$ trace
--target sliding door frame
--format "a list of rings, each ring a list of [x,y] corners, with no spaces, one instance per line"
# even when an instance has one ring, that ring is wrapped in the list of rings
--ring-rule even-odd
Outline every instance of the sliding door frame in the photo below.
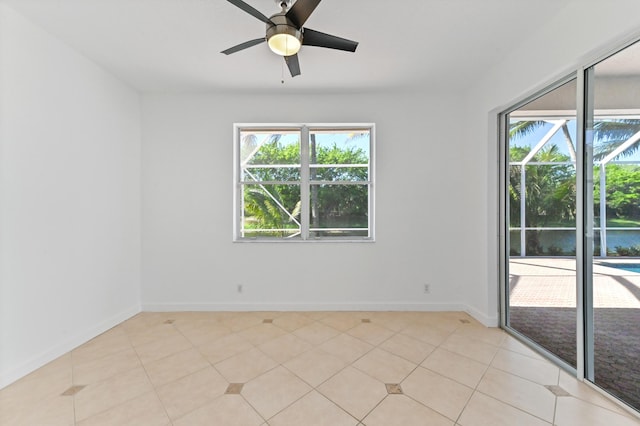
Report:
[[[510,242],[509,224],[507,218],[509,207],[508,188],[509,182],[507,178],[509,163],[509,152],[507,148],[508,130],[508,115],[535,100],[547,94],[573,80],[577,80],[576,84],[580,83],[579,74],[571,72],[556,80],[552,83],[514,103],[508,108],[499,113],[497,118],[498,122],[499,184],[499,269],[500,326],[506,331],[525,343],[531,348],[540,353],[565,370],[576,375],[576,370],[559,357],[534,341],[527,336],[508,326],[509,320],[509,293],[507,289],[509,284],[508,276],[509,272]],[[578,246],[576,246],[576,258],[578,255]],[[575,139],[577,144],[579,139]]]
[[[585,377],[585,353],[586,331],[585,323],[587,319],[586,301],[586,293],[585,289],[586,277],[592,276],[588,272],[593,269],[589,261],[585,261],[585,254],[590,251],[584,248],[589,247],[586,223],[590,223],[585,216],[585,203],[587,199],[585,180],[586,169],[585,164],[585,127],[586,123],[585,92],[585,69],[581,68],[577,70],[576,117],[576,377],[583,381]],[[593,241],[593,228],[591,228],[591,241]]]
[[[594,379],[593,310],[593,243],[594,239],[593,216],[593,208],[587,208],[586,203],[593,199],[593,184],[592,159],[593,151],[585,148],[592,135],[585,134],[593,115],[588,111],[593,105],[593,66],[640,41],[640,31],[631,36],[621,39],[606,46],[597,54],[575,66],[573,72],[567,72],[542,88],[518,99],[505,108],[495,110],[497,126],[499,166],[498,171],[498,206],[499,210],[498,227],[499,318],[501,328],[521,341],[582,381],[639,417],[640,415],[637,411],[596,385]],[[508,227],[508,214],[509,208],[507,171],[509,166],[508,149],[508,115],[519,108],[575,78],[576,80],[576,255],[576,364],[575,369],[558,357],[518,331],[508,326],[509,320],[509,300],[508,287],[510,234]]]

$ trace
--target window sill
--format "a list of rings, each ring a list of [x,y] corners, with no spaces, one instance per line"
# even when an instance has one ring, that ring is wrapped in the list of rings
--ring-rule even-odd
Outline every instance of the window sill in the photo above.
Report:
[[[242,239],[234,239],[232,243],[265,243],[288,244],[313,243],[374,243],[376,242],[374,238],[351,239],[352,238],[336,238],[330,239],[324,238],[301,240],[303,239],[275,239],[253,238],[246,238]]]

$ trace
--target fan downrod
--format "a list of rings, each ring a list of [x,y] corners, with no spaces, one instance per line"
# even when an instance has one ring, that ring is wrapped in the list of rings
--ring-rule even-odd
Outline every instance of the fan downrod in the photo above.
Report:
[[[282,8],[282,12],[286,12],[291,6],[293,2],[293,0],[275,0],[275,2],[278,6]]]

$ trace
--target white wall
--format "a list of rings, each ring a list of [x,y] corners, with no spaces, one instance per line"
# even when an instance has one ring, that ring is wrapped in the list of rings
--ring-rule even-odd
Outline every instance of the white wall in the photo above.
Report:
[[[474,88],[467,96],[465,109],[468,149],[465,153],[466,162],[464,166],[475,179],[471,181],[475,187],[470,202],[478,206],[477,223],[469,227],[468,242],[475,247],[485,246],[484,260],[476,271],[479,284],[465,289],[465,303],[490,317],[496,317],[498,312],[498,192],[498,168],[497,113],[516,101],[521,100],[589,62],[593,61],[616,46],[640,34],[640,2],[633,0],[613,0],[605,2],[592,0],[577,0],[552,17],[535,33],[531,34],[525,42],[480,78]]]
[[[5,385],[139,311],[140,251],[140,107],[138,95],[95,65],[24,19],[7,6],[0,4],[0,171],[0,387]]]
[[[467,143],[461,135],[460,99],[455,96],[434,97],[421,94],[372,94],[229,95],[148,95],[143,97],[143,269],[142,303],[145,310],[200,309],[463,309],[463,289],[479,284],[473,270],[478,262],[469,249],[464,233],[468,216],[476,214],[476,208],[469,203],[470,185],[462,176],[468,176],[457,162]],[[234,122],[375,122],[377,127],[376,243],[232,243],[232,126]],[[431,283],[431,295],[423,294],[424,283]],[[242,295],[236,292],[237,284],[245,286]]]

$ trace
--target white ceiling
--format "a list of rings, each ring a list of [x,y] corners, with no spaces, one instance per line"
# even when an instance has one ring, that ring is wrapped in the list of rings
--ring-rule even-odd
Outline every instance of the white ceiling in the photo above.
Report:
[[[265,27],[263,23],[224,0],[0,0],[9,5],[56,37],[141,91],[344,91],[384,90],[404,88],[444,89],[449,91],[468,87],[488,68],[499,61],[571,0],[407,0],[400,2],[377,0],[323,0],[306,23],[306,27],[358,41],[359,47],[355,53],[305,46],[299,53],[302,75],[291,79],[282,59],[272,54],[265,43],[228,56],[218,52],[245,41],[264,36]],[[274,0],[245,0],[267,16],[280,10]],[[285,84],[280,83],[284,72]]]

